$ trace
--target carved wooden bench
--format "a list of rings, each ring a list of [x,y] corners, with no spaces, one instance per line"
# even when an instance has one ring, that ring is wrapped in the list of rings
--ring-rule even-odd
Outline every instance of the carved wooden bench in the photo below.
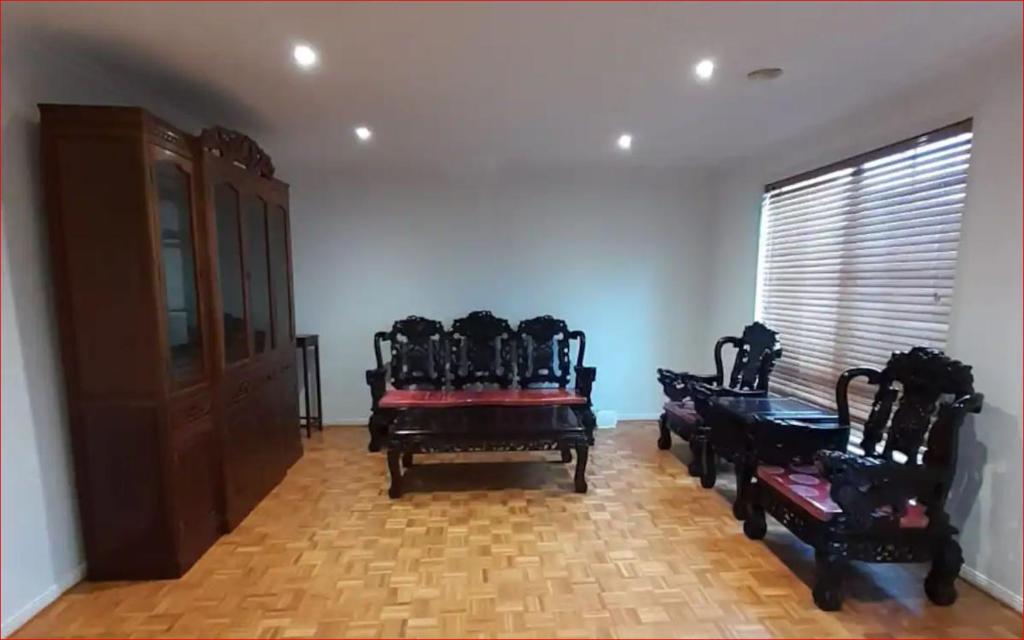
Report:
[[[596,420],[592,410],[591,395],[597,369],[583,365],[586,343],[583,331],[569,330],[565,321],[548,316],[541,316],[522,321],[514,331],[508,321],[487,311],[476,311],[454,321],[448,332],[439,321],[413,316],[394,322],[390,331],[376,333],[374,337],[376,367],[365,372],[371,393],[370,451],[378,451],[385,442],[389,427],[401,412],[413,409],[447,410],[470,407],[529,407],[562,406],[570,408],[592,442]],[[390,345],[390,358],[385,362],[382,351],[384,341]],[[570,359],[572,341],[577,343],[575,361]]]

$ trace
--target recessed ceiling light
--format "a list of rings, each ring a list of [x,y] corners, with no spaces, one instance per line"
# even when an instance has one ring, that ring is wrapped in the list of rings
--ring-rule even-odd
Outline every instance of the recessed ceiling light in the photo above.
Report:
[[[311,46],[304,44],[297,44],[293,49],[293,57],[297,65],[303,68],[310,68],[317,64],[318,54]]]
[[[368,142],[372,137],[373,133],[371,129],[366,126],[357,126],[354,130],[356,137],[362,142]]]
[[[700,80],[709,80],[713,75],[715,68],[714,60],[709,59],[702,59],[694,66],[695,73]]]
[[[632,148],[633,137],[630,133],[623,133],[618,137],[617,141],[617,145],[620,150],[624,151],[628,151]]]

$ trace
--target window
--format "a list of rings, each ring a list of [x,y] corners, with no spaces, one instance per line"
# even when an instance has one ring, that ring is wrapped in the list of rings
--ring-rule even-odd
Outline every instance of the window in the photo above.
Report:
[[[782,336],[784,354],[772,376],[772,390],[829,407],[834,406],[834,386],[840,372],[852,366],[883,367],[892,352],[918,345],[943,349],[946,343],[972,138],[970,120],[767,186],[762,203],[761,238],[756,309],[758,318]],[[869,410],[873,389],[860,381],[850,388],[851,413],[862,420]]]

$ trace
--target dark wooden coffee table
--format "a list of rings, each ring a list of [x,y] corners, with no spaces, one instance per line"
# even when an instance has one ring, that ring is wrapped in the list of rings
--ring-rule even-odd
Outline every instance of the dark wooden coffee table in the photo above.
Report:
[[[733,510],[735,517],[742,520],[746,516],[749,488],[758,464],[785,465],[798,462],[810,462],[816,452],[823,449],[846,450],[850,427],[838,424],[838,417],[836,413],[792,397],[769,396],[760,398],[722,397],[711,399],[706,410],[707,435],[706,458],[710,463],[704,466],[711,479],[702,478],[702,485],[714,485],[714,456],[722,457],[735,465],[737,489]]]
[[[571,451],[575,449],[577,456],[574,478],[576,493],[586,493],[585,471],[588,457],[588,439],[586,430],[578,421],[570,406],[539,406],[535,407],[454,407],[435,409],[411,409],[402,411],[389,427],[387,460],[391,479],[389,497],[400,498],[402,491],[402,466],[411,466],[414,453],[456,452],[559,450],[565,463],[571,461]]]

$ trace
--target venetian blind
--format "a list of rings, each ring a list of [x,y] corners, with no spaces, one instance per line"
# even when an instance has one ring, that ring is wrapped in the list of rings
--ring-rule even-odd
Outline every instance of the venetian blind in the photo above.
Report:
[[[971,122],[966,121],[768,186],[763,197],[757,307],[759,319],[782,335],[784,354],[771,377],[773,390],[827,407],[835,407],[834,387],[839,373],[852,366],[883,367],[892,352],[919,345],[943,349],[946,344],[972,139]],[[861,420],[866,416],[874,390],[861,382],[850,387],[851,412]]]

